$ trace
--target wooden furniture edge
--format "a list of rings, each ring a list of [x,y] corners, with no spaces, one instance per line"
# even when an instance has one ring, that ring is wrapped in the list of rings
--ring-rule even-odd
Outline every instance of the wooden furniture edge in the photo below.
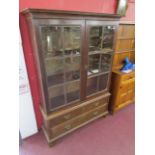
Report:
[[[95,12],[89,12],[75,11],[59,10],[42,9],[29,8],[25,8],[27,9],[24,9],[20,12],[24,14],[31,13],[49,13],[64,14],[76,15],[91,16],[96,16],[112,18],[121,18],[121,16],[116,14],[99,13]]]
[[[84,102],[78,105],[76,105],[70,108],[66,108],[68,109],[58,111],[53,114],[46,114],[41,106],[40,105],[40,110],[44,119],[47,120],[53,119],[60,116],[68,113],[72,111],[87,105],[91,103],[99,100],[110,96],[112,94],[109,93],[107,93],[103,95],[90,100]]]
[[[129,101],[131,102],[127,102],[123,104],[118,107],[116,107],[113,111],[113,113],[122,109],[127,106],[131,104],[134,104],[134,101]]]
[[[90,120],[83,123],[68,131],[54,138],[50,139],[48,137],[47,133],[45,132],[47,132],[45,128],[43,127],[42,126],[43,130],[43,131],[47,140],[49,144],[50,147],[51,145],[51,144],[60,138],[63,137],[68,134],[74,131],[75,130],[80,128],[84,126],[89,123],[90,123],[99,118],[105,116],[110,112],[106,111],[102,114],[97,116],[92,119],[90,119]]]
[[[120,24],[123,24],[121,25],[126,24],[130,24],[128,25],[132,24],[130,25],[135,25],[135,21],[120,21]]]

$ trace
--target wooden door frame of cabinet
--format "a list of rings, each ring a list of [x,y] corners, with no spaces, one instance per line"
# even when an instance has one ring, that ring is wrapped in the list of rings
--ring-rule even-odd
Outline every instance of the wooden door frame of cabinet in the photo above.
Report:
[[[57,24],[61,26],[66,25],[71,25],[69,26],[74,25],[81,26],[81,46],[80,50],[81,56],[80,54],[81,59],[80,74],[80,90],[81,88],[80,93],[81,93],[80,96],[80,100],[84,99],[82,97],[83,93],[84,95],[83,90],[84,85],[83,78],[84,80],[83,75],[84,77],[83,70],[83,66],[82,64],[84,63],[83,54],[84,49],[83,49],[84,47],[82,43],[83,42],[84,42],[85,26],[85,21],[83,20],[65,20],[65,19],[60,21],[59,19],[54,19],[54,23],[53,21],[50,21],[50,19],[46,19],[45,21],[41,19],[40,21],[36,21],[35,24],[36,33],[37,39],[40,44],[41,40],[41,30],[38,31],[40,25],[44,26],[49,25],[57,25]],[[43,53],[41,49],[42,49],[42,47],[39,43],[38,46],[38,52],[40,55],[39,57],[42,64],[44,63],[43,56],[42,52]],[[48,99],[48,91],[47,93],[46,91],[48,86],[47,83],[44,83],[45,87],[44,91],[46,92],[44,95],[45,96],[47,100],[46,101],[47,104],[45,105],[49,106]],[[42,72],[43,72],[42,76],[43,76],[44,81],[46,81],[45,70],[44,66],[46,65],[43,65]],[[53,109],[53,110],[49,110],[49,112],[53,111],[54,110],[56,109]],[[64,105],[61,107],[65,106],[67,105]],[[50,109],[49,107],[46,109]],[[60,106],[59,108],[61,108]]]
[[[82,31],[83,31],[83,35],[85,41],[86,39],[86,20],[99,21],[105,21],[110,23],[112,22],[116,22],[117,24],[116,24],[117,26],[120,17],[119,15],[106,14],[102,14],[86,12],[66,11],[47,10],[43,9],[26,9],[21,12],[25,15],[29,29],[29,32],[32,45],[33,52],[35,57],[35,61],[37,66],[37,70],[39,77],[40,80],[39,81],[41,93],[42,101],[42,106],[44,110],[47,114],[52,112],[49,109],[47,102],[48,103],[49,102],[47,96],[46,80],[44,67],[43,65],[43,61],[42,57],[40,60],[40,56],[39,51],[40,45],[37,44],[37,40],[39,39],[39,35],[36,28],[36,21],[42,19],[51,19],[56,18],[54,19],[73,20],[85,20],[85,24]],[[85,76],[86,72],[84,68],[86,66],[84,65],[87,60],[86,44],[82,44],[82,47],[85,52],[82,53],[84,53],[82,57],[82,63],[81,74],[84,74]],[[85,100],[86,93],[85,88],[86,90],[86,77],[82,79],[81,98],[82,101]],[[108,80],[108,90],[109,88],[110,83]],[[97,96],[96,94],[94,97]]]

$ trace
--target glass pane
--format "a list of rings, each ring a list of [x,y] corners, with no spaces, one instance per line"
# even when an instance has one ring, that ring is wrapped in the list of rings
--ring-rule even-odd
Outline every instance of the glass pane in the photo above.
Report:
[[[65,74],[62,73],[53,75],[47,77],[48,84],[49,86],[59,84],[64,82],[64,75]]]
[[[96,54],[89,56],[89,62],[88,71],[88,75],[90,75],[94,74],[99,73],[100,69],[99,71],[100,67],[99,69],[100,58],[100,54]]]
[[[47,78],[48,83],[49,87],[51,85],[60,84],[58,83],[63,83],[64,81],[64,60],[59,58],[52,58],[54,59],[45,60],[45,67]]]
[[[87,95],[90,95],[97,92],[98,90],[97,86],[98,88],[97,84],[98,86],[98,81],[97,77],[98,76],[87,79]]]
[[[101,71],[104,72],[110,71],[111,64],[111,60],[112,56],[111,53],[105,53],[107,54],[102,54],[101,57]]]
[[[104,26],[103,29],[103,35],[102,48],[105,50],[113,49],[113,45],[114,35],[115,26]]]
[[[67,84],[66,85],[66,89],[67,99],[67,103],[77,100],[80,98],[80,82],[78,81],[74,81],[76,82],[71,82]]]
[[[66,72],[65,73],[66,81],[70,81],[79,79],[80,77],[80,57],[76,56],[77,57],[67,57],[65,60],[65,70]]]
[[[78,80],[80,77],[80,71],[73,71],[69,72],[66,72],[66,81]]]
[[[62,28],[59,26],[51,26],[49,27],[43,27],[42,30],[42,43],[45,55],[45,56],[52,55],[50,56],[55,56],[62,55],[63,53],[62,46],[63,48],[62,43],[61,34]]]
[[[48,27],[42,27],[41,34],[42,32],[42,45],[44,54],[44,58],[45,70],[47,79],[48,91],[48,95],[51,109],[62,106],[66,104],[80,99],[80,62],[81,56],[80,58],[81,38],[81,30],[80,26],[50,26]]]
[[[104,90],[107,86],[108,78],[108,74],[103,74],[105,75],[101,75],[97,78],[99,78],[99,91]]]
[[[90,29],[90,33],[89,38],[90,36],[89,41],[89,51],[91,52],[92,51],[96,51],[101,50],[101,46],[102,32],[102,27],[101,26],[99,27],[93,27]]]
[[[62,84],[61,86],[51,87],[50,87],[48,91],[49,93],[50,102],[51,108],[55,108],[64,104],[65,104],[64,88],[64,87]]]
[[[107,87],[108,78],[108,74],[101,74],[103,75],[92,77],[87,79],[87,95],[92,95],[90,94],[96,93],[103,90]]]
[[[66,55],[73,54],[77,55],[80,54],[80,27],[74,26],[75,27],[71,26],[73,27],[64,27],[64,52]]]
[[[62,73],[64,70],[64,64],[63,59],[48,59],[50,60],[46,60],[45,63],[46,71],[47,75],[56,74]]]
[[[115,26],[96,26],[90,28],[89,37],[89,48],[88,59],[87,86],[87,95],[92,95],[90,94],[96,93],[105,89],[107,84],[108,76],[108,74],[105,75],[105,72],[109,72],[111,67],[111,63],[112,55],[111,51],[113,47],[114,34]]]

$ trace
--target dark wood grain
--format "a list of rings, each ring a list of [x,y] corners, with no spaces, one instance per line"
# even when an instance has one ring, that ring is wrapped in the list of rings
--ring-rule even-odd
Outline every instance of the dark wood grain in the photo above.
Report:
[[[44,127],[43,127],[46,138],[50,145],[58,139],[80,127],[96,119],[108,114],[108,105],[110,93],[109,92],[110,79],[112,67],[112,63],[115,43],[116,38],[116,34],[120,16],[111,14],[102,14],[85,12],[67,11],[48,10],[42,9],[27,9],[20,12],[25,15],[29,29],[34,55],[35,60],[38,73],[39,81],[41,92],[41,110],[43,118],[44,123]],[[68,80],[62,80],[63,72],[65,75],[67,71],[66,69],[56,77],[47,77],[46,73],[45,62],[44,47],[42,43],[42,27],[57,26],[63,27],[64,26],[79,26],[81,31],[80,42],[81,42],[80,51],[81,55],[80,70],[80,88],[79,92],[75,91],[72,87],[68,87],[74,90],[74,92],[71,91],[72,96],[69,97],[71,102],[67,103],[67,96],[60,95],[55,97],[56,90],[51,87],[60,84],[65,87],[63,87],[66,92],[65,84],[71,79],[68,75]],[[90,95],[87,95],[87,85],[88,79],[87,75],[88,65],[89,39],[90,27],[95,26],[107,26],[110,25],[117,26],[114,33],[112,55],[111,54],[112,59],[110,61],[110,70],[104,75],[99,75],[100,86],[98,86],[99,91],[96,92]],[[68,124],[60,125],[68,121],[72,122],[70,127]],[[81,94],[78,100],[72,100],[77,97],[77,93]],[[61,35],[60,39],[64,40]],[[50,99],[54,96],[53,100]],[[65,102],[62,104],[63,100]],[[66,131],[63,129],[66,128]],[[62,83],[65,81],[66,83]]]

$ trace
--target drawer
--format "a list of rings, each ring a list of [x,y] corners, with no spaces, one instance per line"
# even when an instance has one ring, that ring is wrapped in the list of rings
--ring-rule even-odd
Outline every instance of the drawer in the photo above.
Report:
[[[135,77],[135,73],[128,73],[130,74],[126,74],[122,75],[122,81],[124,81],[132,79]]]
[[[99,115],[100,115],[108,110],[108,104],[104,104],[103,106],[96,108],[96,109],[89,112],[85,115],[85,121],[89,121],[90,119],[94,119],[93,118],[98,116]]]
[[[128,83],[123,83],[125,84],[121,84],[120,87],[120,95],[127,92],[128,90]]]
[[[129,90],[128,93],[127,97],[127,101],[133,101],[134,99],[134,90]]]
[[[48,121],[50,122],[46,124],[46,125],[50,127],[55,126],[59,124],[63,123],[69,120],[78,116],[83,113],[87,112],[94,109],[95,108],[96,108],[107,103],[108,103],[108,101],[109,97],[108,97],[101,99],[97,101],[93,102],[90,103],[82,106],[76,109],[74,109],[74,110],[67,113],[59,116]]]
[[[64,134],[70,130],[71,130],[75,128],[79,128],[77,127],[84,123],[102,114],[106,111],[107,111],[107,105],[109,104],[105,104],[105,105],[99,107],[95,109],[81,115],[66,122],[51,128],[52,139],[53,138],[54,138],[62,134]]]
[[[133,79],[129,81],[131,82],[128,83],[128,90],[134,90],[135,88],[135,80]]]
[[[76,109],[72,111],[60,116],[50,120],[49,122],[49,126],[51,127],[62,123],[71,119],[78,116],[78,115],[82,114],[84,109],[83,108],[83,107]]]
[[[103,105],[108,103],[108,99],[110,98],[106,98],[99,100],[95,102],[93,102],[83,107],[83,112],[87,112],[96,108]]]
[[[125,93],[120,95],[119,98],[117,105],[119,105],[125,103],[127,100],[128,93],[127,92]]]
[[[120,88],[119,95],[120,93],[120,95],[129,91],[130,90],[134,91],[135,89],[135,79],[133,78],[134,79],[127,80],[121,83]]]
[[[75,118],[72,120],[70,120],[64,123],[63,123],[51,128],[51,130],[52,138],[53,138],[65,133],[74,128],[80,124],[84,121],[84,118],[76,118],[75,120]]]

